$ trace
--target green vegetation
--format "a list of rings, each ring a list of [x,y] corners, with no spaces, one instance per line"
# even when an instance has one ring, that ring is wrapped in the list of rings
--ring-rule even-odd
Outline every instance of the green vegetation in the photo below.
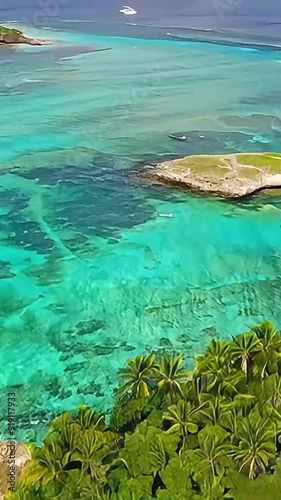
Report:
[[[0,25],[0,34],[3,35],[11,34],[16,35],[22,35],[22,32],[18,30],[14,29],[11,29]]]
[[[268,170],[269,173],[274,174],[281,173],[281,155],[274,153],[245,153],[241,154],[219,155],[199,155],[189,156],[173,161],[173,167],[179,172],[183,171],[189,168],[193,171],[202,174],[206,174],[214,176],[224,176],[231,169],[238,167],[240,171],[240,175],[252,176],[256,176],[259,170]]]
[[[259,154],[241,154],[237,155],[238,162],[244,165],[253,165],[260,168],[269,168],[271,173],[281,173],[281,155],[274,153],[263,153]]]
[[[280,498],[281,476],[281,332],[276,332],[271,322],[265,322],[228,342],[212,339],[205,354],[196,358],[193,372],[186,372],[181,356],[158,358],[153,354],[126,361],[128,366],[120,371],[121,385],[108,423],[104,415],[84,406],[79,407],[76,414],[65,413],[54,420],[42,447],[31,446],[32,456],[20,477],[16,492],[8,494],[6,498],[17,500],[46,500],[50,499],[71,500],[75,498],[87,500],[220,500],[271,500]]]
[[[237,154],[219,155],[194,155],[157,164],[156,166],[147,167],[141,175],[150,179],[175,185],[185,186],[189,189],[206,194],[210,194],[226,198],[237,198],[249,195],[264,189],[275,188],[279,188],[281,181],[281,154],[273,153],[235,153]]]
[[[21,39],[22,36],[23,38],[23,33],[20,31],[15,29],[11,29],[4,26],[0,25],[0,43],[3,42],[8,43],[12,43],[19,39]]]

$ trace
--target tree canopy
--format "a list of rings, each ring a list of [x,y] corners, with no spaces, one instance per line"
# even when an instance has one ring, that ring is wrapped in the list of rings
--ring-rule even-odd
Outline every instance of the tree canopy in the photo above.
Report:
[[[281,334],[267,321],[227,342],[213,339],[205,354],[196,357],[194,372],[186,372],[182,356],[157,358],[155,354],[139,355],[127,362],[127,367],[120,371],[120,389],[109,418],[81,405],[75,413],[64,413],[51,422],[49,432],[41,446],[30,445],[32,456],[18,480],[15,492],[8,492],[5,498],[16,500],[82,499],[87,500],[182,500],[269,500],[281,498],[281,378]]]

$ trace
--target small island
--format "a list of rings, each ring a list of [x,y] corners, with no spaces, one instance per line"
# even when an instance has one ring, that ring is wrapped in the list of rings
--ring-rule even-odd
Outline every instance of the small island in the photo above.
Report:
[[[265,189],[276,188],[281,188],[281,154],[273,153],[242,153],[240,154],[218,155],[194,155],[181,158],[160,163],[155,166],[148,165],[138,176],[148,179],[153,182],[161,182],[188,188],[193,191],[226,198],[240,198],[257,192]]]
[[[51,42],[39,39],[37,39],[29,38],[25,36],[24,35],[22,31],[15,29],[11,29],[4,26],[0,25],[0,45],[12,45],[25,44],[38,46],[45,45],[49,45],[50,43]]]

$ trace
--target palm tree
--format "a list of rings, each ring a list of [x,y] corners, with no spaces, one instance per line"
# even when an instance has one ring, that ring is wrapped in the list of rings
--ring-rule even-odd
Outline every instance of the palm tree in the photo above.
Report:
[[[260,341],[259,340],[254,332],[250,332],[234,337],[230,346],[230,350],[229,350],[231,358],[235,361],[239,361],[240,363],[241,369],[245,374],[248,380],[249,364],[253,357],[259,350]]]
[[[276,332],[273,324],[269,321],[265,321],[259,325],[253,327],[253,331],[256,335],[259,340],[259,344],[260,348],[259,351],[255,357],[255,374],[259,374],[263,380],[267,375],[279,372],[278,371],[278,361],[280,360],[281,340],[281,332]]]
[[[113,452],[116,447],[116,436],[110,432],[102,432],[91,428],[87,430],[77,439],[75,452],[71,454],[72,461],[80,461],[82,465],[82,472],[86,473],[89,471],[93,479],[97,481],[103,478],[108,470],[109,466],[103,464],[104,459]]]
[[[82,500],[104,500],[112,498],[109,494],[107,497],[107,495],[104,491],[104,485],[102,481],[97,482],[93,482],[90,476],[83,476],[83,479],[81,491],[81,495],[79,498]],[[68,500],[70,498],[72,497],[68,497]]]
[[[53,435],[48,435],[44,441],[44,446],[38,448],[32,445],[32,460],[28,462],[20,479],[22,486],[37,485],[40,481],[44,487],[50,483],[57,483],[63,486],[66,480],[68,475],[66,471],[66,467],[70,460],[71,452],[66,452],[57,444],[56,439]]]
[[[198,430],[198,426],[194,419],[194,415],[199,411],[200,407],[192,407],[190,403],[183,400],[179,400],[176,404],[169,407],[163,414],[163,418],[171,424],[170,431],[179,431],[182,438],[186,438],[189,433],[196,433]],[[200,406],[203,407],[203,405]]]
[[[221,461],[225,456],[228,450],[229,446],[227,442],[228,433],[219,426],[211,426],[209,425],[199,432],[198,437],[199,449],[187,451],[187,456],[193,465],[194,467],[194,480],[199,482],[201,488],[201,484],[204,490],[209,493],[215,484],[218,486],[223,476],[224,470],[221,464]]]
[[[200,423],[209,424],[215,425],[220,424],[222,418],[230,409],[233,404],[223,396],[219,395],[213,396],[215,395],[203,393],[202,396],[202,401],[204,402],[201,406],[200,412],[198,413],[196,421],[199,419]]]
[[[263,400],[266,405],[269,404],[271,409],[272,408],[276,410],[281,404],[281,377],[277,374],[273,374],[266,378],[264,381],[262,394],[261,395]]]
[[[210,342],[206,352],[206,354],[197,356],[195,364],[194,377],[196,381],[197,397],[199,401],[199,393],[210,389],[210,373],[209,366],[222,366],[225,370],[229,364],[229,346],[227,342],[223,341],[219,341],[212,339]]]
[[[206,353],[207,357],[209,355],[216,358],[222,358],[229,359],[229,343],[225,341],[212,339],[209,344]]]
[[[238,431],[239,427],[239,421],[237,411],[232,407],[221,416],[220,423],[221,427],[223,428],[230,433],[230,440],[232,444],[236,442],[237,442]]]
[[[252,412],[247,419],[241,419],[238,430],[239,444],[233,448],[230,454],[240,465],[239,473],[243,468],[247,467],[249,471],[248,474],[250,479],[255,479],[261,471],[265,471],[271,459],[274,460],[276,456],[275,435],[275,425],[267,418],[261,419],[260,415],[256,412]]]
[[[57,417],[51,422],[49,430],[49,435],[53,436],[54,439],[59,446],[63,449],[68,450],[66,451],[72,450],[74,446],[75,440],[80,430],[77,424],[73,422],[72,418],[72,414],[69,412],[65,412]]]
[[[195,370],[194,374],[195,378],[199,378],[204,381],[203,385],[205,390],[209,392],[213,390],[215,394],[219,394],[224,390],[231,394],[238,392],[236,387],[238,383],[243,381],[244,377],[243,373],[233,369],[223,356],[212,357],[208,354],[205,359],[201,359],[196,364]]]
[[[164,356],[161,360],[160,365],[157,370],[158,386],[160,393],[170,396],[173,401],[175,394],[181,394],[181,385],[189,379],[191,375],[187,370],[182,369],[182,363],[183,361],[181,356],[174,357]]]
[[[132,360],[127,360],[126,363],[128,366],[128,368],[119,370],[119,375],[125,382],[119,390],[119,395],[122,396],[127,393],[130,392],[132,396],[138,398],[142,398],[149,397],[151,393],[150,385],[151,379],[155,378],[156,374],[156,370],[157,366],[155,362],[155,354],[144,356],[138,355]]]
[[[254,400],[256,399],[255,396],[248,394],[237,394],[234,398],[228,405],[224,405],[218,421],[220,426],[227,430],[230,434],[230,439],[232,443],[239,441],[238,437],[239,431],[240,422],[241,418],[245,418],[249,415]]]
[[[93,428],[100,430],[104,430],[106,426],[105,421],[105,416],[104,414],[100,414],[94,410],[89,408],[85,405],[80,405],[77,410],[76,423],[78,424],[82,431],[84,431],[88,429]]]

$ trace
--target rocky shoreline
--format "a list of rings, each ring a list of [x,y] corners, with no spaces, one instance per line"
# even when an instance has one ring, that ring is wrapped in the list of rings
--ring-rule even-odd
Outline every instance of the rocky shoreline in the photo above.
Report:
[[[0,25],[0,45],[5,45],[3,46],[12,45],[24,44],[36,46],[50,45],[52,43],[49,41],[47,41],[39,39],[35,39],[24,36],[23,32],[20,31],[15,29],[11,29]]]
[[[147,165],[144,170],[138,173],[138,177],[145,178],[152,182],[171,184],[190,189],[192,191],[204,194],[212,195],[224,198],[241,198],[255,193],[262,190],[281,187],[281,154],[273,153],[240,153],[242,154],[218,155],[200,155],[188,156],[183,158],[156,164],[155,166]]]
[[[14,474],[16,480],[20,475],[27,462],[31,459],[31,454],[29,449],[27,445],[19,443],[12,440],[10,441],[0,441],[0,500],[4,500],[5,494],[7,492],[7,488],[13,488],[13,483],[12,474]],[[9,485],[9,480],[11,482]]]

